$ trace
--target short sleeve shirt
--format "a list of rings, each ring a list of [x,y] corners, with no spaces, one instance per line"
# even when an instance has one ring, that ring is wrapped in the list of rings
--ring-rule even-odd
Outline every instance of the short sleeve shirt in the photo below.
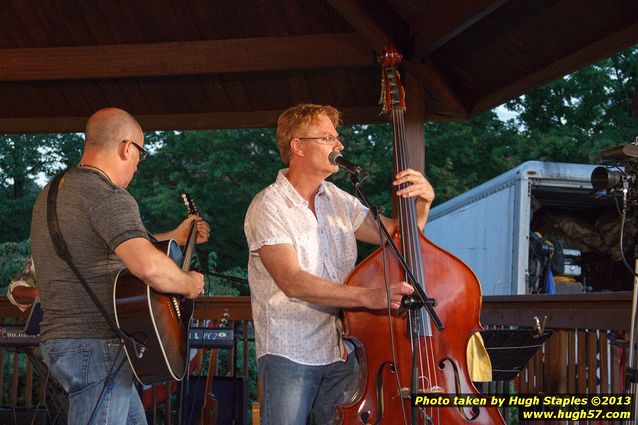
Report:
[[[121,243],[133,238],[148,238],[148,234],[141,220],[137,203],[127,191],[111,183],[97,171],[86,168],[73,168],[66,172],[58,191],[57,210],[60,229],[75,264],[109,314],[113,315],[113,284],[116,275],[124,266],[114,251]],[[34,206],[31,227],[31,248],[34,261],[38,271],[37,277],[44,317],[41,326],[41,340],[64,338],[114,338],[115,334],[97,308],[78,279],[65,262],[57,256],[50,238],[46,215],[49,184],[39,195]]]
[[[301,364],[312,365],[323,365],[332,363],[342,358],[341,336],[338,330],[338,309],[308,303],[298,299],[287,297],[264,267],[257,251],[265,245],[289,244],[294,247],[300,267],[304,271],[327,280],[341,284],[354,268],[357,256],[355,233],[366,217],[368,210],[359,200],[328,182],[322,182],[315,198],[316,217],[303,199],[286,178],[287,168],[280,171],[275,182],[255,196],[247,212],[244,228],[249,248],[248,272],[258,357],[268,354],[279,355]]]

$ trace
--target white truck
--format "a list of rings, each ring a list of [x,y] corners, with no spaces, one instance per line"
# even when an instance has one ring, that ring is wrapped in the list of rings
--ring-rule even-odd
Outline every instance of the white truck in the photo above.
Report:
[[[584,290],[594,291],[631,289],[631,279],[626,270],[621,271],[617,264],[618,256],[608,255],[617,244],[620,220],[613,199],[593,196],[590,178],[595,165],[529,161],[489,181],[432,209],[426,229],[426,236],[467,263],[477,275],[483,288],[483,295],[510,295],[530,293],[530,232],[538,231],[544,236],[554,236],[565,241],[565,248],[575,248],[569,252],[577,253],[577,268],[584,267],[580,276],[574,276]],[[625,239],[633,249],[635,233],[629,232]],[[627,259],[633,266],[633,256]],[[617,282],[619,273],[623,282]]]

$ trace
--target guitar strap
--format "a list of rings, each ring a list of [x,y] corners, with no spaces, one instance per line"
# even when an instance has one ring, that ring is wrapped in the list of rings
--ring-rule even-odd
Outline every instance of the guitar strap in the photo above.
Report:
[[[69,249],[63,238],[59,225],[57,213],[57,196],[59,185],[66,171],[65,171],[54,178],[50,186],[47,198],[47,221],[50,234],[53,245],[58,256],[65,261],[76,276],[108,324],[119,338],[124,342],[128,342],[133,347],[136,354],[142,353],[147,349],[144,345],[127,335],[120,329],[117,326],[97,297],[73,262]]]

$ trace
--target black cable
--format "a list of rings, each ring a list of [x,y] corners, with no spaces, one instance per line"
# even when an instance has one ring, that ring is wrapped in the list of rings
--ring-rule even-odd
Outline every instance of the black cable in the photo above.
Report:
[[[227,280],[233,282],[248,285],[248,280],[243,278],[223,274],[200,268],[195,268],[191,270],[209,276],[216,277]]]
[[[90,417],[86,425],[90,425],[96,413],[98,407],[101,402],[105,392],[106,388],[113,385],[115,378],[121,369],[127,357],[123,357],[122,360],[112,376],[110,376],[120,355],[123,347],[123,343],[122,343],[105,378],[104,379],[104,383],[101,390]]]
[[[621,222],[619,242],[619,247],[622,261],[625,266],[635,278],[638,278],[638,274],[631,267],[628,263],[625,257],[623,248],[624,230],[626,218],[626,214],[628,209],[626,198],[626,193],[625,196],[622,210],[621,211]],[[624,392],[628,394],[632,394],[636,386],[630,383],[627,375],[625,378],[625,387]],[[628,359],[628,364],[636,364],[635,358],[638,354],[634,348],[633,359]],[[616,205],[618,209],[618,202],[616,196],[615,198]],[[629,344],[634,344],[634,341],[630,341]],[[635,405],[631,407],[635,410]],[[633,317],[632,320],[636,320]],[[634,292],[636,289],[634,287]],[[634,403],[636,402],[634,399]],[[624,423],[624,419],[622,422]],[[633,322],[632,325],[633,328]],[[632,334],[633,337],[633,331]]]
[[[39,408],[43,402],[45,398],[46,394],[46,391],[48,383],[50,371],[49,371],[47,367],[47,373],[46,375],[42,393],[35,408],[35,411],[31,421],[31,425],[34,425],[35,423],[36,416]],[[50,418],[50,415],[45,401],[44,406],[45,404],[45,409],[47,413],[47,417]]]
[[[625,257],[624,253],[623,244],[624,234],[624,230],[627,208],[628,207],[624,206],[621,213],[621,217],[620,238],[619,237],[620,247],[619,245],[622,262],[625,266],[630,272],[634,277],[638,278],[638,274],[634,271],[636,270],[630,266]]]

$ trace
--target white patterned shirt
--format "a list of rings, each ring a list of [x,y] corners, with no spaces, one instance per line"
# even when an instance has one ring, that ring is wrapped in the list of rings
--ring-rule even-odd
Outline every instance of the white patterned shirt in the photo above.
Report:
[[[289,244],[294,247],[301,270],[336,283],[343,283],[348,274],[354,269],[357,256],[355,233],[366,217],[368,210],[359,200],[331,183],[323,181],[315,198],[316,218],[308,204],[293,187],[285,176],[288,170],[284,169],[279,171],[276,181],[256,195],[248,209],[244,225],[244,229],[250,251],[248,269],[257,352],[258,357],[268,354],[282,356],[301,364],[310,365],[326,365],[342,359],[344,351],[338,326],[338,308],[311,304],[301,300],[287,297],[275,282],[262,263],[257,250],[266,245]]]

